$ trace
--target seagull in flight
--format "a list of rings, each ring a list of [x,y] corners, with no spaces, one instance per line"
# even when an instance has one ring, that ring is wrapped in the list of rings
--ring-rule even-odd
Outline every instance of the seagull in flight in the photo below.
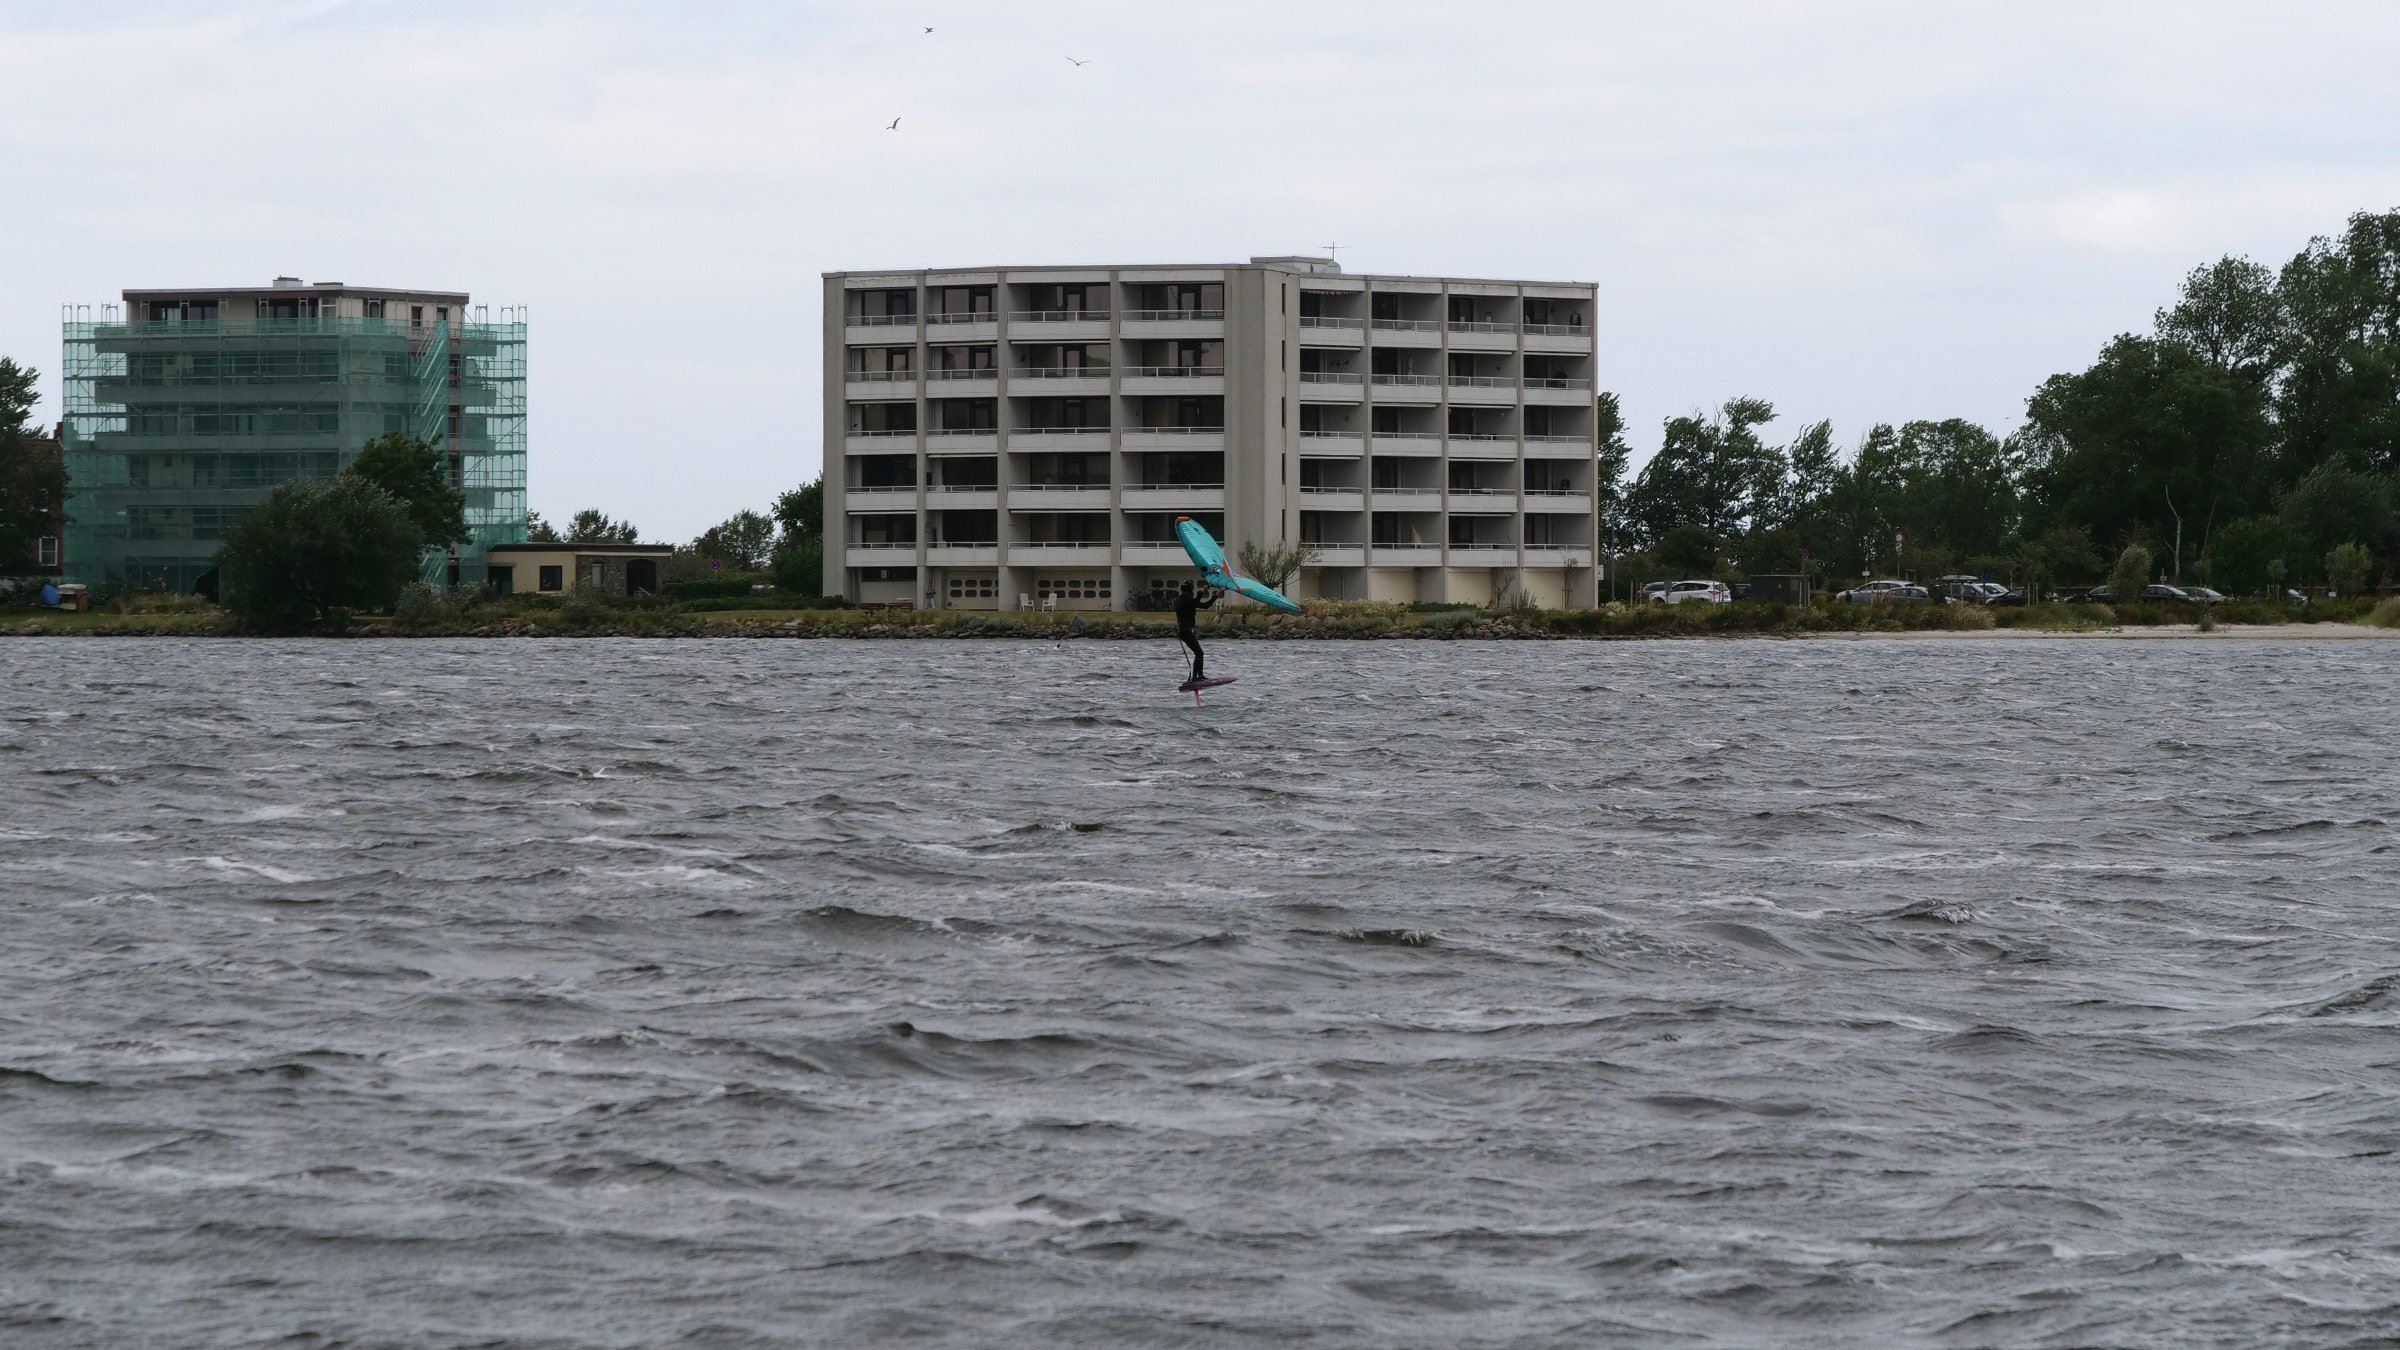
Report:
[[[928,26],[923,29],[925,34],[930,34],[935,31],[933,27]]]
[[[896,130],[902,118],[896,117],[891,124],[887,125],[886,131],[896,131]]]
[[[1090,59],[1079,59],[1070,56],[1066,57],[1072,64],[1079,66],[1090,63]]]

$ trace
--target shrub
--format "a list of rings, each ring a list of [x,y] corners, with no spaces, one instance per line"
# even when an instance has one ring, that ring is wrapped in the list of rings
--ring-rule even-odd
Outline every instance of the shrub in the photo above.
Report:
[[[2400,628],[2400,595],[2382,600],[2364,618],[2364,623],[2383,628]]]
[[[344,475],[326,480],[285,484],[229,526],[217,554],[228,605],[242,626],[259,631],[292,631],[345,618],[350,611],[388,608],[417,573],[420,533],[405,509],[385,491],[359,477]]]
[[[1426,631],[1442,636],[1455,636],[1479,622],[1482,617],[1480,613],[1471,609],[1447,611],[1430,615],[1423,620],[1420,626]]]
[[[2365,590],[2372,567],[2372,556],[2365,547],[2356,543],[2345,543],[2327,552],[2325,560],[2328,578],[2336,595],[2343,598],[2357,597]]]
[[[2137,544],[2127,547],[2120,555],[2111,569],[2107,583],[2112,604],[2120,604],[2130,601],[2137,601],[2148,584],[2153,559],[2149,550]]]
[[[210,602],[202,595],[158,590],[129,590],[116,593],[98,606],[107,612],[122,615],[150,615],[196,613],[210,608]]]
[[[773,577],[767,573],[737,572],[668,580],[662,588],[667,596],[677,600],[717,599],[750,596],[755,585],[770,583]]]

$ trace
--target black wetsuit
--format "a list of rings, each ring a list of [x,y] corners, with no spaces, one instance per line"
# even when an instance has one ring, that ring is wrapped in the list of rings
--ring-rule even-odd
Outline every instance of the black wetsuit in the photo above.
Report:
[[[1205,656],[1197,637],[1196,616],[1198,609],[1213,606],[1216,596],[1212,589],[1205,600],[1198,599],[1191,592],[1178,592],[1174,607],[1179,639],[1191,653],[1191,668],[1190,679],[1195,681],[1205,677]]]

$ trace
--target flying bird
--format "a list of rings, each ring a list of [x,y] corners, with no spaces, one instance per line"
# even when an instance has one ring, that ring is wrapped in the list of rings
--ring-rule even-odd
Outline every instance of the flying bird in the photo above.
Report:
[[[895,131],[902,118],[896,117],[891,124],[887,125],[886,131]]]
[[[935,31],[933,27],[928,26],[923,29],[924,33],[929,34],[933,33]]]
[[[1065,58],[1077,66],[1090,63],[1090,59],[1079,59],[1069,56]]]

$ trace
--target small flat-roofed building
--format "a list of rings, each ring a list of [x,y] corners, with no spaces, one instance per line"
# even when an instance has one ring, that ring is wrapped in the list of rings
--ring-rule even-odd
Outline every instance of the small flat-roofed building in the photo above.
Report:
[[[672,544],[642,544],[537,542],[495,545],[486,550],[486,580],[498,594],[565,594],[581,588],[609,595],[660,594],[666,564],[673,552]]]

